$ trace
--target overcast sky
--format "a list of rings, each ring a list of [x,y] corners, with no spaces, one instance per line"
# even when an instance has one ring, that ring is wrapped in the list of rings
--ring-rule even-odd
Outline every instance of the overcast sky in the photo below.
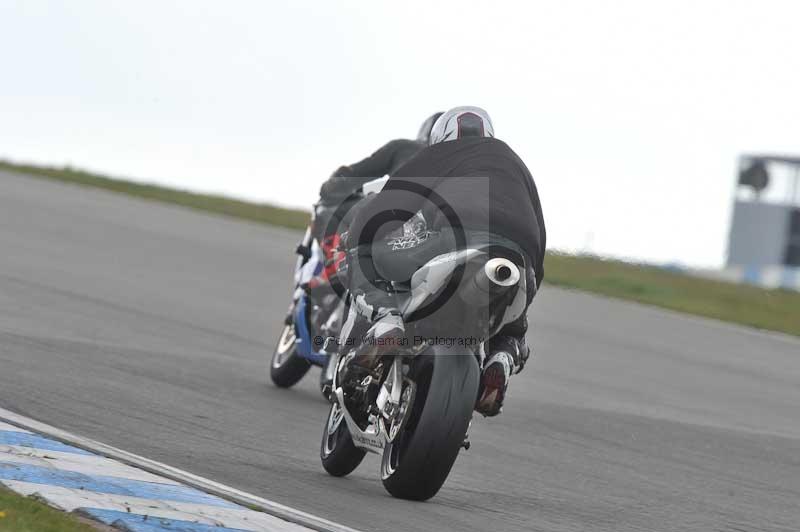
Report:
[[[492,115],[497,135],[518,152],[534,174],[542,199],[551,247],[655,261],[717,266],[724,261],[737,156],[743,152],[800,153],[800,3],[755,1],[507,2],[336,2],[74,1],[0,0],[0,158],[55,164],[64,163],[121,176],[297,206],[308,206],[316,197],[320,182],[337,166],[360,159],[391,138],[412,137],[427,114],[458,105],[481,105]]]

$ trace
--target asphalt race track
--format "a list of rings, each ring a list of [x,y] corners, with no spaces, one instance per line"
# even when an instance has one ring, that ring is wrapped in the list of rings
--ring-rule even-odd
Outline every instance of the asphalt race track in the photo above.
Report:
[[[536,357],[526,372],[514,379],[504,415],[491,420],[475,419],[470,450],[462,453],[440,495],[425,504],[391,499],[379,484],[377,458],[369,458],[351,477],[337,480],[326,475],[319,464],[318,447],[327,407],[318,392],[316,370],[294,390],[280,390],[267,383],[266,364],[287,306],[296,233],[79,187],[0,172],[0,406],[82,435],[161,461],[364,531],[610,530],[795,531],[800,529],[800,340],[573,292],[545,287],[534,304],[531,338]]]

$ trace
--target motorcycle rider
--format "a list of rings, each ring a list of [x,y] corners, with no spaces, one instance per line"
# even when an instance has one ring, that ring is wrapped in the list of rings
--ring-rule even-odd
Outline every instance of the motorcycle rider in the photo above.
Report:
[[[348,212],[356,212],[352,208],[358,199],[351,196],[366,182],[391,174],[429,144],[431,130],[435,122],[444,113],[436,112],[427,118],[420,127],[416,139],[397,139],[390,141],[368,157],[356,163],[339,167],[320,188],[320,204],[323,208],[318,213],[318,219],[315,223],[314,237],[320,244],[326,264],[322,272],[307,283],[305,287],[317,296],[329,292],[329,283],[338,263],[335,250],[339,245],[339,232],[342,225],[346,226],[349,221]]]
[[[510,375],[522,370],[531,352],[525,342],[527,308],[542,280],[546,233],[537,188],[525,164],[505,143],[494,138],[493,124],[485,110],[475,107],[456,107],[438,118],[431,131],[430,145],[393,173],[381,192],[359,206],[351,225],[348,241],[349,312],[342,330],[342,338],[352,338],[365,329],[368,340],[360,345],[353,360],[342,376],[345,380],[351,368],[369,368],[379,357],[406,336],[406,327],[390,293],[382,289],[381,281],[405,281],[430,258],[455,250],[453,220],[442,215],[448,204],[456,206],[459,213],[455,229],[463,229],[467,241],[494,244],[517,251],[524,258],[527,295],[526,311],[486,343],[479,395],[475,409],[487,417],[501,412]],[[399,233],[406,236],[401,246],[373,246],[382,241]],[[408,238],[408,221],[426,223],[428,228]]]
[[[322,203],[335,204],[344,200],[366,182],[391,174],[429,144],[431,130],[437,119],[441,116],[443,112],[438,112],[433,114],[424,121],[419,130],[416,139],[397,139],[390,141],[368,157],[356,163],[339,167],[321,187],[320,196]]]

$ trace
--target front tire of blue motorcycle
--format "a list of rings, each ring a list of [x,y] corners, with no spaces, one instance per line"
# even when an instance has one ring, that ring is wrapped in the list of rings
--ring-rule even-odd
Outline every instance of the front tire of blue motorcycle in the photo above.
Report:
[[[410,416],[402,429],[384,449],[381,467],[381,476],[384,487],[394,497],[419,501],[430,499],[437,493],[446,480],[461,448],[468,430],[478,389],[479,368],[474,356],[441,350],[429,355],[418,356],[413,363],[411,376],[417,386]]]
[[[343,477],[355,470],[364,458],[366,451],[358,448],[354,445],[343,414],[342,407],[335,401],[331,406],[327,422],[324,427],[320,451],[320,456],[323,467],[329,474],[335,477]]]
[[[296,335],[294,326],[291,324],[286,324],[283,329],[270,363],[270,376],[273,383],[277,386],[283,388],[287,388],[293,386],[307,373],[311,366],[310,362],[304,359],[297,354],[295,344]]]

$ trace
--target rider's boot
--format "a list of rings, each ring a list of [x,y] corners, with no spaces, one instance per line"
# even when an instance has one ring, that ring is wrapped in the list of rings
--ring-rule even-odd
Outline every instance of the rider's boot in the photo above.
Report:
[[[493,338],[489,343],[489,348],[480,381],[478,397],[475,407],[476,411],[487,417],[493,417],[502,412],[502,408],[510,377],[512,373],[518,373],[523,367],[528,355],[528,348],[521,340],[508,336]]]

